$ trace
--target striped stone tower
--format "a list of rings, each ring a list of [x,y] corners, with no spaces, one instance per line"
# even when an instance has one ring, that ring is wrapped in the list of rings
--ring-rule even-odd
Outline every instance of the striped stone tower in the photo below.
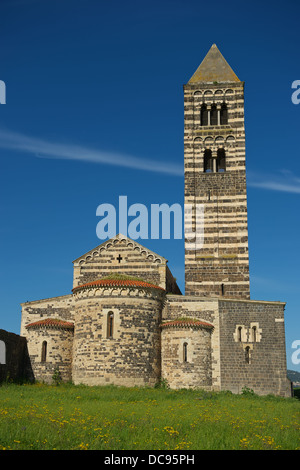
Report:
[[[214,43],[194,74],[184,88],[184,155],[185,177],[185,207],[193,207],[191,231],[197,233],[201,230],[201,220],[204,226],[203,243],[194,244],[186,240],[185,247],[185,295],[250,299],[249,274],[246,178],[245,163],[244,94],[244,83],[239,80]],[[197,217],[198,207],[204,207],[203,217]]]

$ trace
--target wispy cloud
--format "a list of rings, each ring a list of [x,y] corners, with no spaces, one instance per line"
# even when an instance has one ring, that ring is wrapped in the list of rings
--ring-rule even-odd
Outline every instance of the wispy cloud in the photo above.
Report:
[[[61,159],[65,160],[87,162],[96,164],[109,165],[124,167],[151,172],[162,173],[175,176],[183,176],[183,166],[156,160],[141,158],[121,153],[104,151],[100,149],[94,149],[84,146],[76,145],[68,143],[58,143],[45,140],[6,130],[0,130],[0,148],[31,154],[39,158]]]
[[[289,170],[283,169],[276,174],[265,176],[255,174],[249,171],[247,184],[251,187],[255,187],[267,190],[283,192],[300,194],[300,178],[294,174]]]

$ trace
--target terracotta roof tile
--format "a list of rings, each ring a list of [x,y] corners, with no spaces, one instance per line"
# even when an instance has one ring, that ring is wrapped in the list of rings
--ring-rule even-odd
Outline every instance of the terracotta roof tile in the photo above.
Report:
[[[163,288],[153,284],[144,281],[132,280],[109,279],[102,279],[94,281],[81,285],[80,285],[72,289],[73,292],[80,289],[84,288],[93,287],[98,287],[96,286],[103,287],[110,286],[115,287],[113,286],[120,287],[140,287],[165,290]]]
[[[65,320],[47,318],[47,319],[37,321],[26,325],[25,327],[28,328],[34,328],[45,327],[54,328],[73,329],[75,325],[71,322],[63,321]]]
[[[183,320],[173,320],[162,323],[161,326],[163,328],[168,328],[175,327],[186,328],[190,327],[199,328],[207,328],[211,329],[215,327],[212,324],[198,320],[190,319],[187,319]]]

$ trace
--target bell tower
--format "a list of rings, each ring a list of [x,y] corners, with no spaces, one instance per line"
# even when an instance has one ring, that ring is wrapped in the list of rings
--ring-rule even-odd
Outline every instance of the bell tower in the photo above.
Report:
[[[244,82],[241,82],[226,61],[214,43],[194,74],[184,88],[184,157],[185,179],[185,207],[189,206],[193,208],[191,223],[193,233],[198,233],[201,223],[197,216],[197,207],[202,207],[203,240],[201,246],[185,241],[185,295],[246,299],[250,297],[248,244],[247,202],[245,160],[244,95]]]

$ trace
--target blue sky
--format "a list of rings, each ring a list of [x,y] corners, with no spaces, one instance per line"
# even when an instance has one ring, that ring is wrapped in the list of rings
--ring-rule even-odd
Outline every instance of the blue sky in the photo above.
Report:
[[[118,196],[127,195],[128,204],[183,203],[183,84],[188,81],[213,43],[217,45],[239,78],[245,82],[245,108],[251,298],[259,300],[280,300],[286,302],[286,336],[288,368],[300,371],[300,366],[291,362],[293,341],[300,340],[299,307],[300,260],[299,243],[300,162],[299,146],[300,106],[292,103],[292,81],[300,79],[297,1],[218,1],[212,2],[189,0],[156,1],[48,0],[0,0],[0,79],[6,83],[6,104],[0,106],[0,195],[1,285],[0,328],[16,333],[20,332],[21,302],[71,293],[72,284],[72,261],[102,242],[96,236],[96,208],[103,203],[118,205]],[[140,242],[169,260],[169,265],[180,286],[184,290],[184,249],[182,240],[141,240]]]

